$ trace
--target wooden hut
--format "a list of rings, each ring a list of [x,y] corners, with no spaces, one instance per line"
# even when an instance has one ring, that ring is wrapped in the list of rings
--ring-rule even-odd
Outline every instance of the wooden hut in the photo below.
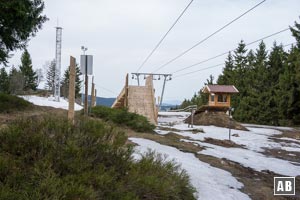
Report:
[[[208,106],[213,107],[225,107],[229,108],[230,107],[231,97],[232,94],[239,93],[235,86],[231,85],[207,85],[203,88],[203,92],[209,94],[209,97]]]

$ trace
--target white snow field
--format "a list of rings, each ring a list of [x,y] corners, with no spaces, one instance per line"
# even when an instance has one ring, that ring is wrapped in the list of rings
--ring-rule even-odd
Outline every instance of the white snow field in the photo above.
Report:
[[[35,105],[44,106],[48,106],[56,108],[60,108],[63,109],[68,110],[68,101],[66,99],[62,98],[61,97],[59,102],[54,101],[54,99],[53,97],[45,98],[47,97],[42,97],[31,95],[27,95],[25,96],[19,96],[26,100],[34,104]],[[75,110],[81,110],[83,107],[75,103]]]
[[[226,199],[239,200],[250,199],[247,195],[239,191],[238,189],[243,187],[243,184],[239,182],[228,172],[224,170],[210,166],[209,164],[203,162],[196,158],[193,154],[189,153],[185,153],[173,147],[166,146],[153,141],[144,139],[136,138],[128,138],[133,142],[139,145],[135,149],[137,152],[144,153],[150,149],[154,150],[158,153],[164,154],[168,155],[168,159],[173,160],[180,164],[183,169],[189,174],[191,181],[192,185],[197,189],[197,195],[198,199],[209,199],[228,200]]]
[[[187,139],[182,139],[181,142],[189,142],[205,148],[197,153],[212,156],[218,158],[224,158],[228,160],[236,162],[245,167],[249,167],[256,171],[268,170],[280,175],[287,176],[300,176],[300,162],[291,162],[287,160],[277,158],[264,154],[267,149],[287,151],[287,155],[294,156],[300,152],[300,139],[295,139],[284,137],[274,137],[281,134],[283,130],[292,130],[292,128],[286,127],[275,127],[243,124],[250,131],[231,130],[231,140],[242,147],[225,147],[205,142],[205,138],[211,138],[219,140],[228,140],[228,129],[214,126],[195,126],[191,128],[182,121],[191,113],[185,112],[178,113],[170,112],[160,112],[158,120],[158,126],[155,131],[158,134],[164,135],[170,132],[189,138]],[[190,153],[185,153],[173,147],[162,145],[153,141],[144,139],[130,138],[135,144],[140,145],[135,148],[137,152],[144,152],[148,149],[152,149],[159,153],[165,154],[179,163],[187,172],[190,176],[192,185],[197,189],[199,199],[250,199],[247,195],[238,190],[244,186],[239,182],[227,171],[214,167],[200,160]],[[195,130],[199,130],[199,132],[195,134]],[[205,132],[200,132],[201,129]]]

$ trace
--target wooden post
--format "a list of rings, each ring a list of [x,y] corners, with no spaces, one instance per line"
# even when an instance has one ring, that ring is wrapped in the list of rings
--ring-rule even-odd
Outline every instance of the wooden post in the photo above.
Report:
[[[95,95],[95,99],[94,106],[97,106],[97,100],[96,102],[97,94],[97,89],[94,90]]]
[[[127,109],[128,107],[128,89],[129,81],[128,74],[126,75],[125,86],[125,99],[124,102],[125,100],[124,104],[126,105],[124,105]]]
[[[92,81],[91,94],[91,102],[90,106],[93,107],[94,107],[95,103],[95,90],[94,77],[92,77]]]
[[[74,57],[70,56],[70,60],[69,77],[69,104],[68,115],[68,119],[73,123],[74,123],[74,119],[75,111],[74,113],[75,96],[75,80],[76,74],[75,65],[76,61]]]

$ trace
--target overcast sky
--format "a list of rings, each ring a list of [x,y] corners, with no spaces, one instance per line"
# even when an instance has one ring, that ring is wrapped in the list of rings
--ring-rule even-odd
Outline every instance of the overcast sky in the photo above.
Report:
[[[82,44],[88,48],[87,54],[94,55],[94,73],[98,96],[109,97],[115,97],[122,90],[126,73],[136,72],[140,65],[186,6],[190,0],[45,0],[45,9],[44,13],[49,19],[35,37],[28,42],[28,49],[32,59],[34,68],[43,68],[44,63],[55,58],[55,28],[58,20],[59,26],[63,27],[62,40],[62,75],[69,63],[69,56],[73,54],[79,64]],[[291,26],[297,19],[299,23],[300,0],[267,0],[266,2],[240,19],[181,58],[162,69],[158,73],[171,73],[179,69],[235,48],[241,39],[248,43]],[[151,72],[183,51],[189,48],[253,6],[263,0],[194,0],[190,7],[140,72]],[[223,65],[166,82],[165,100],[181,100],[191,97],[195,92],[199,91],[210,74],[216,77],[222,72]],[[288,31],[265,40],[268,49],[270,49],[274,40],[285,45],[295,41]],[[224,62],[226,55],[173,75],[174,76],[218,64]],[[10,65],[19,66],[21,52],[17,51],[9,61]],[[163,81],[155,81],[156,95],[160,95]],[[258,43],[248,46],[248,49],[256,49]],[[136,84],[136,81],[130,79],[130,84]]]

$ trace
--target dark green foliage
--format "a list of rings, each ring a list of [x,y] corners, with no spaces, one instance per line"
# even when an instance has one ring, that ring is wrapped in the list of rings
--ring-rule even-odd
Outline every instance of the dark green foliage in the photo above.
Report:
[[[24,77],[24,89],[25,91],[32,90],[36,90],[37,86],[37,82],[38,78],[36,73],[34,70],[33,72],[32,63],[29,52],[28,52],[26,48],[24,52],[22,55],[21,59],[21,63],[20,70]]]
[[[7,1],[3,0],[0,3],[1,12],[0,13],[0,59],[0,63],[6,64],[9,57],[9,53],[12,51],[25,48],[29,38],[35,35],[38,30],[41,29],[42,25],[47,19],[42,13],[44,8],[44,4],[42,0],[11,0]]]
[[[68,94],[69,88],[69,67],[65,70],[64,74],[63,79],[61,83],[61,92],[63,97],[67,98],[69,93]],[[76,68],[75,83],[75,98],[81,98],[80,93],[82,81],[81,82],[80,77],[82,74],[78,65],[79,64],[76,64]]]
[[[132,161],[132,148],[124,146],[127,139],[123,133],[116,131],[105,123],[89,119],[78,121],[73,126],[64,118],[56,116],[37,117],[18,120],[7,128],[0,130],[0,199],[87,199],[110,199],[114,200],[123,199],[194,199],[193,195],[194,189],[190,186],[186,173],[178,168],[174,163],[164,162],[152,154],[144,156],[140,161]]]
[[[146,199],[170,199],[174,200],[189,199],[194,199],[193,192],[195,192],[194,188],[190,187],[186,187],[189,185],[189,178],[184,170],[180,173],[176,173],[180,170],[180,166],[174,162],[167,162],[165,158],[161,155],[153,152],[149,152],[144,155],[143,154],[141,160],[137,164],[133,166],[133,169],[129,175],[130,183],[129,188],[138,188],[137,193],[141,196],[146,193],[147,194]],[[165,181],[161,182],[156,177],[160,177]],[[169,185],[173,185],[174,189],[170,189]]]
[[[300,25],[295,22],[295,28],[291,28],[292,33],[297,42],[296,46],[292,46],[289,51],[285,51],[282,45],[274,44],[271,50],[267,51],[264,42],[261,42],[255,51],[247,51],[242,40],[233,54],[229,53],[227,60],[225,62],[225,66],[222,73],[217,80],[217,84],[226,85],[235,85],[240,93],[232,96],[231,104],[235,109],[233,115],[235,119],[242,122],[275,125],[300,125],[300,43]],[[193,99],[201,97],[199,95],[193,97],[191,101],[185,99],[184,105],[191,103]]]
[[[154,130],[155,126],[150,123],[149,122],[146,117],[133,113],[128,112],[126,109],[113,109],[108,107],[102,106],[96,106],[91,109],[91,115],[94,117],[100,118],[105,120],[106,121],[110,121],[116,124],[123,125],[127,126],[132,129],[139,132],[150,132]]]
[[[46,66],[46,86],[45,84],[46,88],[44,88],[52,92],[52,94],[54,94],[55,84],[55,70],[56,72],[55,60],[50,61],[52,62],[47,62],[45,66]]]
[[[5,69],[6,68],[1,68],[0,71],[0,92],[5,93],[9,93],[9,78],[7,73]]]
[[[0,93],[0,113],[8,113],[14,111],[21,111],[32,107],[32,105],[30,102],[26,101],[23,99],[19,97],[6,94],[2,93]]]
[[[9,75],[9,93],[12,94],[23,94],[24,84],[25,80],[24,79],[23,73],[16,69],[17,68],[12,67],[10,72]]]

